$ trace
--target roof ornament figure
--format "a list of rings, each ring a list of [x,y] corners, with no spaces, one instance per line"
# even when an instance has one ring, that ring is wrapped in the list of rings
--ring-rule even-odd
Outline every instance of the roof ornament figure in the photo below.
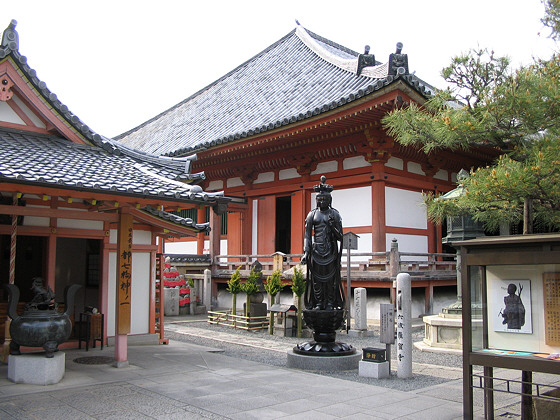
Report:
[[[12,50],[17,51],[19,48],[19,36],[15,28],[17,24],[16,20],[12,19],[10,23],[3,33],[2,40],[2,47],[6,48],[6,47]]]
[[[403,45],[400,41],[396,45],[396,52],[389,55],[389,66],[388,75],[404,75],[409,74],[408,59],[407,54],[402,54]]]
[[[364,54],[360,54],[358,57],[357,74],[359,77],[364,67],[375,66],[376,64],[375,57],[373,54],[369,54],[370,50],[370,46],[369,45],[365,45],[365,50]]]

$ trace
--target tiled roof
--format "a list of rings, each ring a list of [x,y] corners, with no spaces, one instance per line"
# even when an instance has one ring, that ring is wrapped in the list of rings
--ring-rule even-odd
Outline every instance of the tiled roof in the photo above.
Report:
[[[146,206],[142,210],[152,215],[162,219],[170,222],[188,227],[193,227],[202,232],[210,232],[210,227],[209,223],[197,224],[190,218],[184,218],[172,213],[167,212],[155,209],[150,206]]]
[[[41,94],[43,98],[59,115],[85,139],[93,144],[100,145],[104,138],[92,130],[78,117],[69,110],[67,106],[58,99],[57,95],[49,90],[46,83],[37,77],[37,72],[28,65],[26,56],[22,55],[19,51],[19,35],[15,29],[17,22],[13,19],[10,24],[4,31],[2,37],[2,44],[0,47],[0,60],[10,56],[18,66],[18,67],[28,80],[31,85]]]
[[[141,125],[115,138],[130,146],[153,154],[184,155],[227,142],[261,133],[324,113],[370,94],[400,79],[424,96],[428,95],[431,88],[414,75],[403,72],[392,75],[388,74],[388,63],[364,68],[358,77],[356,69],[359,54],[317,35],[299,27],[254,57],[205,88],[173,107]]]
[[[129,197],[152,198],[163,201],[169,200],[190,203],[210,203],[227,200],[222,193],[205,193],[200,186],[184,183],[177,180],[188,176],[189,160],[182,159],[159,158],[132,151],[108,140],[104,143],[105,147],[77,144],[63,138],[2,128],[0,132],[0,181],[33,185],[38,185],[99,193],[116,194]]]

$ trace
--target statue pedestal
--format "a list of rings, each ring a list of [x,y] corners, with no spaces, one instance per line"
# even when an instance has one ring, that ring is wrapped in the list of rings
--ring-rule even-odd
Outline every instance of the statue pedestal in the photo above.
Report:
[[[10,355],[8,361],[8,379],[14,383],[18,383],[38,385],[45,385],[56,384],[63,378],[65,371],[65,353],[60,351],[55,353],[52,358],[47,358],[44,353],[27,354],[17,355]]]
[[[325,370],[329,371],[352,370],[357,369],[362,356],[362,355],[358,353],[340,356],[341,355],[329,356],[317,356],[297,354],[290,350],[287,354],[287,367],[304,370],[315,370],[320,371]]]

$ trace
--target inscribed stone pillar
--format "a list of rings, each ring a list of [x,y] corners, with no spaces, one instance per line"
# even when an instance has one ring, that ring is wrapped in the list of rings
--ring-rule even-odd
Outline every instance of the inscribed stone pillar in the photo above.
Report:
[[[179,315],[179,288],[170,288],[166,287],[164,290],[164,316],[175,316]]]
[[[359,330],[367,330],[367,292],[365,288],[356,288],[354,291],[354,298],[355,320],[355,324],[354,329]]]

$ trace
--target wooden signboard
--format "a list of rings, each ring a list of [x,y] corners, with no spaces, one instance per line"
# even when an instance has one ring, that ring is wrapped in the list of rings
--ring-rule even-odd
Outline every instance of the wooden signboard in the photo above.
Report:
[[[120,223],[118,231],[118,236],[117,249],[118,253],[117,264],[117,277],[116,281],[117,287],[117,334],[124,335],[130,333],[131,313],[131,302],[132,258],[133,220],[132,215],[124,213],[120,217]]]
[[[545,341],[547,345],[554,346],[560,345],[560,273],[543,273],[544,299],[545,325]]]

